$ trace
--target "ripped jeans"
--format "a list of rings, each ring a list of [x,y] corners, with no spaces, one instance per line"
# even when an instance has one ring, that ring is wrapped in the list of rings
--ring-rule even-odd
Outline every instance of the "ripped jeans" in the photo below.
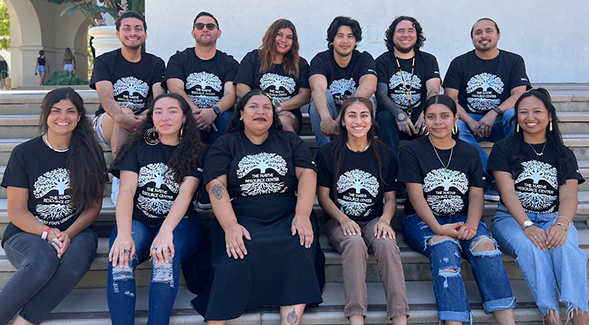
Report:
[[[572,312],[581,310],[588,313],[587,274],[587,256],[579,246],[579,239],[577,230],[574,224],[570,226],[566,240],[562,246],[544,251],[540,250],[527,238],[519,224],[515,220],[504,205],[500,204],[495,215],[492,220],[492,229],[502,251],[516,259],[516,263],[520,269],[541,313],[545,317],[550,311],[559,312],[559,301],[565,303],[569,318],[573,316]],[[536,226],[546,230],[556,222],[557,213],[527,213],[528,217]]]
[[[502,310],[515,308],[515,298],[512,293],[510,284],[501,258],[501,254],[490,234],[485,223],[481,221],[477,230],[477,234],[470,240],[463,240],[451,239],[439,241],[433,244],[427,241],[436,234],[421,219],[418,214],[405,216],[403,224],[403,233],[406,241],[412,248],[428,257],[430,261],[430,268],[432,272],[434,289],[438,311],[438,316],[441,321],[446,320],[472,322],[472,317],[464,284],[461,275],[462,256],[471,264],[473,275],[483,302],[483,307],[486,313]],[[455,215],[448,217],[436,217],[437,221],[442,225],[449,223],[466,222],[467,215]],[[489,239],[495,244],[495,250],[475,252],[476,246],[485,241],[485,237]]]
[[[181,263],[192,256],[198,249],[201,243],[204,231],[199,218],[195,217],[183,218],[173,231],[173,239],[175,254],[170,264],[156,265],[154,260],[152,264],[152,274],[149,292],[148,324],[168,324],[178,290]],[[110,262],[108,266],[107,293],[108,304],[112,325],[134,324],[134,317],[136,296],[135,271],[136,267],[149,258],[151,245],[159,230],[161,225],[149,225],[133,219],[132,224],[132,237],[135,244],[136,254],[129,262],[129,267],[113,268]],[[118,235],[116,226],[110,237],[110,247]]]

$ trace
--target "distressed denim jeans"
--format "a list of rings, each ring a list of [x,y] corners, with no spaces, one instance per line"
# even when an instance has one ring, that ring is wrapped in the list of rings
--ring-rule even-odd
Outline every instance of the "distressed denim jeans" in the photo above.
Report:
[[[570,225],[566,241],[562,246],[544,251],[536,247],[526,236],[517,221],[513,218],[504,205],[500,204],[496,214],[492,220],[492,231],[502,251],[514,257],[543,317],[552,311],[558,313],[559,309],[559,301],[564,303],[567,307],[568,316],[572,317],[572,312],[576,310],[588,311],[587,278],[587,256],[579,246],[578,232],[574,225]],[[546,230],[556,222],[557,213],[527,213],[528,218],[537,226]]]
[[[421,219],[417,213],[404,217],[403,231],[406,242],[414,249],[429,258],[439,319],[442,321],[447,320],[467,322],[472,322],[472,317],[464,284],[461,275],[461,265],[463,256],[472,266],[472,271],[481,297],[483,301],[483,306],[486,313],[502,310],[515,308],[515,298],[512,293],[511,288],[501,257],[501,252],[497,249],[489,251],[474,252],[477,246],[486,239],[490,239],[494,243],[485,223],[481,221],[477,230],[477,234],[470,240],[447,239],[432,243],[427,242],[436,234]],[[442,225],[449,223],[466,222],[467,215],[455,215],[448,217],[436,217],[437,221]]]
[[[152,274],[149,292],[149,301],[148,324],[168,324],[178,290],[181,263],[192,256],[198,249],[201,243],[204,231],[200,220],[194,216],[190,218],[183,218],[173,231],[173,239],[175,254],[168,264],[157,264],[152,260]],[[136,296],[135,271],[138,265],[148,259],[152,242],[159,232],[161,225],[149,225],[133,219],[132,224],[132,235],[136,251],[135,255],[129,262],[129,266],[113,268],[112,263],[108,264],[107,293],[108,306],[113,325],[134,324],[134,316]],[[111,247],[117,236],[117,228],[115,227],[110,238]]]

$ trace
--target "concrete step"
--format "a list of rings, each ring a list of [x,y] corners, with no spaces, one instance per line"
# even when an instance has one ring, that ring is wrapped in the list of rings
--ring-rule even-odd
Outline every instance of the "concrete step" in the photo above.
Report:
[[[0,90],[0,115],[9,115],[16,114],[20,115],[24,114],[29,115],[39,115],[41,104],[44,97],[51,89],[45,89],[41,90]],[[77,89],[76,90],[84,100],[85,107],[88,115],[94,115],[94,112],[98,109],[99,101],[96,91],[89,88]]]
[[[106,298],[106,289],[102,288],[94,289],[75,289],[46,319],[43,324],[60,325],[65,324],[88,325],[106,325],[110,323]],[[323,292],[323,303],[316,307],[307,307],[300,324],[316,325],[335,324],[349,324],[348,320],[343,317],[343,308],[345,304],[343,285],[339,283],[327,283]],[[437,311],[431,281],[422,282],[407,282],[407,288],[410,316],[408,320],[409,324],[438,324]],[[542,322],[541,316],[528,289],[522,280],[510,281],[518,305],[514,311],[517,323],[525,325],[538,324]],[[202,316],[198,315],[190,305],[190,300],[195,297],[185,286],[180,286],[170,321],[172,325],[187,324],[204,324]],[[365,320],[366,324],[391,324],[386,315],[386,303],[383,289],[381,284],[376,282],[368,282],[368,314]],[[279,312],[278,308],[262,308],[247,312],[239,318],[229,322],[229,325],[280,324]],[[493,317],[484,313],[481,300],[474,281],[465,281],[474,323],[479,324],[497,324]],[[136,324],[143,324],[147,323],[148,297],[148,288],[140,287],[136,293],[137,300],[135,312]],[[565,310],[561,308],[561,313],[565,315]]]

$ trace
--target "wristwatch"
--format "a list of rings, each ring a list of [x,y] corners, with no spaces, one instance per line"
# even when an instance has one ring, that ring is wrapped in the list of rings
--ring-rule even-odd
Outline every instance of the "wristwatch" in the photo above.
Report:
[[[218,116],[222,113],[221,112],[220,108],[216,106],[213,106],[211,107],[217,116]]]
[[[276,110],[277,112],[281,112],[282,109],[281,104],[280,102],[276,102],[275,105]]]
[[[504,113],[503,112],[500,108],[496,107],[495,106],[492,110],[496,112],[498,115],[499,116],[500,116]]]
[[[524,230],[529,227],[534,225],[535,224],[531,221],[529,220],[527,220],[523,222],[523,226],[522,229],[524,229]]]

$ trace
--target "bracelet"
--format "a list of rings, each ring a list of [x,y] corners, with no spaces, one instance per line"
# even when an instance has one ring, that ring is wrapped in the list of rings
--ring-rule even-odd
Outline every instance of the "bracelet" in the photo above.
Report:
[[[478,232],[468,224],[466,223],[462,224],[467,227],[469,229],[475,232]]]
[[[572,221],[566,217],[562,216],[559,216],[555,219],[563,218],[568,221],[569,225],[573,222]]]
[[[553,225],[557,227],[558,227],[566,231],[568,231],[568,227],[565,224],[558,222]]]
[[[46,240],[48,236],[48,232],[53,228],[50,227],[48,228],[41,234],[41,238],[44,240]]]

